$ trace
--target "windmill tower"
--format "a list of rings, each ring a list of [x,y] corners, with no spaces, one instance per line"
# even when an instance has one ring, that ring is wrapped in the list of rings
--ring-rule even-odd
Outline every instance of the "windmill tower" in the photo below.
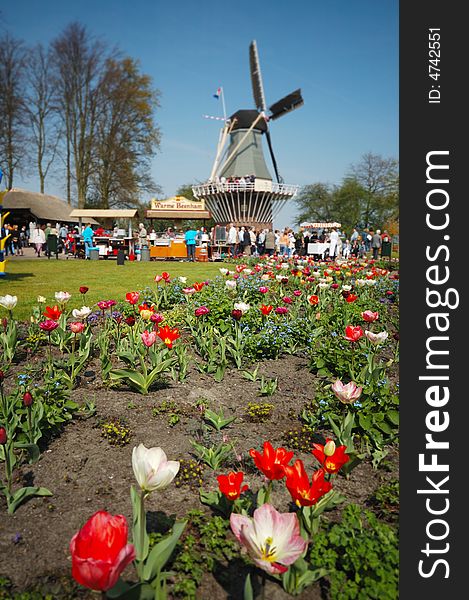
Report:
[[[286,202],[295,196],[299,186],[285,184],[279,174],[270,136],[270,123],[291,111],[302,106],[303,100],[300,88],[272,104],[267,110],[260,68],[256,42],[250,43],[250,70],[255,109],[242,109],[237,111],[226,120],[220,134],[215,161],[208,181],[201,185],[193,186],[194,197],[205,201],[215,220],[222,224],[232,222],[236,225],[247,225],[272,228],[274,219]],[[262,136],[266,138],[276,179],[274,182],[264,158]]]

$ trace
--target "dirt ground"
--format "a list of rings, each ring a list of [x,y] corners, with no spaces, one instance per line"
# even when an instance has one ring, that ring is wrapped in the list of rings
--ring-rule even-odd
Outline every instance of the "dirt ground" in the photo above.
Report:
[[[244,456],[243,463],[232,462],[231,469],[244,469],[250,488],[257,491],[262,482],[246,452],[253,447],[260,449],[266,439],[275,446],[283,445],[283,432],[300,425],[297,414],[313,399],[318,380],[307,368],[307,358],[289,356],[278,360],[264,361],[260,364],[259,375],[278,378],[278,389],[272,397],[258,397],[259,382],[247,381],[239,371],[228,371],[220,384],[192,367],[184,383],[169,382],[168,386],[143,396],[126,389],[109,389],[102,385],[98,364],[92,363],[82,375],[79,386],[72,392],[72,398],[81,404],[89,400],[96,404],[96,414],[88,418],[76,417],[43,448],[40,460],[17,471],[17,485],[40,485],[52,490],[53,497],[30,499],[12,515],[7,515],[5,498],[0,496],[0,576],[9,576],[17,592],[35,588],[50,592],[54,598],[97,598],[96,594],[78,588],[70,578],[71,562],[69,554],[69,540],[95,511],[103,509],[115,514],[124,514],[131,524],[130,485],[135,484],[131,464],[132,449],[135,445],[162,446],[169,459],[189,459],[193,450],[190,440],[201,433],[201,415],[194,406],[203,398],[213,410],[223,410],[225,416],[237,416],[236,421],[223,431],[234,444],[237,453]],[[339,475],[334,486],[346,496],[347,501],[365,505],[373,491],[385,481],[397,477],[398,461],[397,450],[392,450],[387,458],[392,468],[375,470],[368,461],[353,470],[349,479]],[[171,486],[160,493],[152,493],[147,502],[149,530],[157,529],[161,515],[182,517],[192,508],[211,510],[201,504],[196,488]],[[199,590],[199,599],[222,600],[242,600],[243,574],[233,568],[226,583],[207,573]],[[121,447],[112,445],[101,435],[100,422],[113,418],[122,419],[131,429],[130,443]],[[269,402],[275,405],[272,417],[265,423],[250,423],[245,412],[249,401]],[[154,415],[151,410],[163,401],[174,401],[181,411],[179,423],[170,427],[167,414]],[[277,508],[287,510],[290,495],[283,489],[274,490],[273,503]],[[203,489],[217,489],[216,473],[206,467],[203,472]],[[290,597],[278,585],[268,584],[267,599],[282,600]],[[319,583],[308,588],[297,598],[314,600],[322,597]],[[296,451],[294,456],[304,460],[307,468],[318,467],[312,454]],[[220,434],[216,432],[204,438],[204,442],[219,440]],[[135,570],[129,566],[124,575],[133,579]]]

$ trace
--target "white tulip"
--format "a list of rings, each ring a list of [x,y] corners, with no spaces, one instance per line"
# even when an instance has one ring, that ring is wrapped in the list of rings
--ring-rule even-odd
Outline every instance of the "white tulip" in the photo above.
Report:
[[[8,294],[4,296],[0,296],[0,305],[4,307],[6,309],[11,311],[17,304],[17,297]]]
[[[88,307],[83,305],[81,309],[74,309],[72,310],[72,314],[75,319],[84,319],[93,311]]]
[[[165,453],[160,447],[146,448],[142,443],[138,447],[134,447],[132,454],[132,465],[135,477],[141,489],[145,492],[150,492],[166,488],[173,480],[179,471],[180,465],[179,461],[168,461]]]
[[[61,291],[55,293],[55,299],[56,299],[58,303],[65,303],[69,301],[71,297],[71,294],[67,292]]]

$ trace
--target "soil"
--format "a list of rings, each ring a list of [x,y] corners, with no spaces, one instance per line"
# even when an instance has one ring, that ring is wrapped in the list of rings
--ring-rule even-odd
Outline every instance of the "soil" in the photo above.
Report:
[[[144,396],[125,388],[110,389],[102,385],[98,362],[89,364],[71,398],[81,404],[89,400],[96,404],[96,414],[88,418],[76,417],[64,427],[58,436],[47,442],[37,463],[24,466],[18,471],[15,485],[40,485],[52,490],[53,497],[33,498],[19,507],[13,515],[7,515],[5,498],[0,496],[0,576],[7,576],[12,582],[14,592],[37,589],[51,593],[54,598],[97,598],[96,594],[78,587],[71,581],[70,539],[89,517],[99,509],[125,515],[131,524],[130,486],[135,484],[131,463],[132,448],[140,443],[148,447],[161,446],[171,460],[193,458],[191,440],[201,433],[201,417],[195,406],[198,400],[205,399],[213,410],[223,410],[225,416],[236,416],[236,421],[223,431],[234,444],[237,452],[245,457],[250,447],[260,448],[266,439],[275,446],[284,445],[283,432],[300,425],[298,414],[313,399],[319,379],[308,370],[306,357],[288,356],[277,360],[266,360],[260,364],[259,375],[278,378],[278,389],[272,397],[258,397],[259,383],[248,381],[237,370],[227,371],[222,382],[218,383],[192,366],[185,382],[173,382]],[[386,458],[387,469],[373,469],[370,462],[364,462],[353,470],[349,479],[339,475],[334,485],[350,502],[367,505],[372,494],[383,483],[398,476],[398,454],[394,447]],[[172,485],[162,492],[151,494],[147,502],[149,531],[156,530],[162,517],[183,517],[191,507],[211,513],[209,508],[200,503],[197,489]],[[215,600],[242,600],[244,575],[235,565],[222,577],[206,573],[197,598]],[[131,429],[131,442],[124,446],[113,446],[101,434],[100,424],[113,418],[122,419]],[[252,423],[247,417],[246,408],[249,401],[271,403],[275,406],[271,419],[262,423]],[[168,425],[168,414],[153,415],[152,410],[163,401],[174,401],[180,409],[180,421],[172,427]],[[232,468],[245,470],[250,489],[257,490],[263,482],[248,456],[241,465],[233,462]],[[279,510],[289,510],[290,495],[279,485],[274,488],[273,503]],[[267,582],[266,597],[272,600],[291,598],[275,582]],[[203,472],[203,488],[214,490],[218,487],[213,471],[207,467]],[[306,589],[298,599],[323,599],[319,583]],[[296,450],[295,456],[303,459],[309,472],[318,465],[312,454]],[[123,577],[135,580],[134,570],[130,565]],[[214,432],[211,439],[219,440],[221,434]],[[339,509],[329,514],[338,518]]]

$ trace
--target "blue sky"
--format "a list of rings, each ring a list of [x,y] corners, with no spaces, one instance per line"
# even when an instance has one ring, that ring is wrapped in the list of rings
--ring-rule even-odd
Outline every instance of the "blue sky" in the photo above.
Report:
[[[240,108],[254,108],[249,73],[249,44],[254,38],[257,43],[267,105],[271,104],[298,87],[302,89],[305,105],[271,124],[271,136],[280,173],[286,183],[303,185],[316,182],[339,184],[345,174],[367,152],[398,158],[398,0],[300,0],[291,3],[275,0],[260,5],[244,0],[236,2],[192,1],[162,2],[158,0],[67,0],[3,0],[2,5],[3,29],[31,44],[39,42],[46,44],[74,19],[86,25],[92,34],[118,46],[124,53],[140,60],[142,70],[153,78],[154,86],[161,91],[161,106],[155,115],[162,134],[161,148],[153,163],[152,174],[167,198],[181,185],[206,180],[214,159],[220,123],[202,118],[204,114],[222,116],[222,102],[212,97],[218,86],[223,86],[228,116]],[[282,210],[274,226],[294,225],[296,210],[292,203]],[[18,177],[14,186],[37,190],[37,180]],[[63,197],[61,182],[49,180],[45,191]]]

